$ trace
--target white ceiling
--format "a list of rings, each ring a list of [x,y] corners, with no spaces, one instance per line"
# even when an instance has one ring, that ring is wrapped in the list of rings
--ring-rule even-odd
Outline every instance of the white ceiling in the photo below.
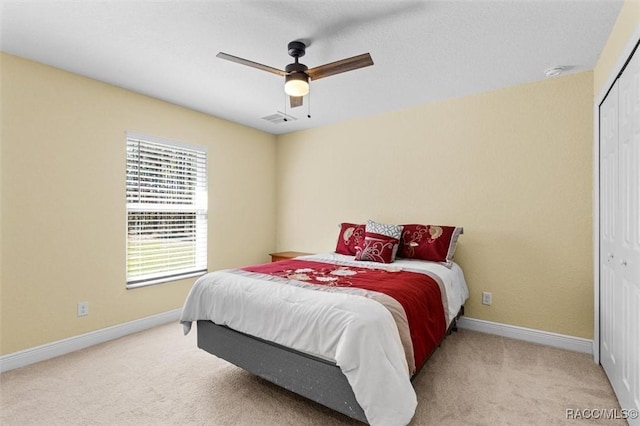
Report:
[[[568,67],[570,73],[593,69],[624,1],[620,0],[368,1],[91,1],[1,1],[1,50],[271,133],[281,134],[446,99],[544,79],[544,69],[559,65]],[[311,82],[311,118],[307,118],[309,98],[301,108],[285,110],[298,120],[275,124],[260,118],[286,109],[282,77],[216,58],[220,51],[282,69],[293,60],[287,53],[288,41],[303,40],[309,45],[302,60],[309,68],[369,51],[376,65]]]

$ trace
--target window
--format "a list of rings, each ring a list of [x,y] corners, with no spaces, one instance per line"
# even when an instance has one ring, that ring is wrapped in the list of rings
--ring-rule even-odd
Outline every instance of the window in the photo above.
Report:
[[[180,279],[204,273],[207,268],[207,152],[202,148],[128,132],[126,140],[127,153],[126,174],[127,238],[127,287],[131,288]]]

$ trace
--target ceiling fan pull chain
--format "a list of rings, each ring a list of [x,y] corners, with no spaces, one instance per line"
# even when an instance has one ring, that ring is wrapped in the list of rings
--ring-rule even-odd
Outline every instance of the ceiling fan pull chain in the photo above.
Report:
[[[308,113],[307,116],[310,120],[311,117],[310,113],[311,95],[311,91],[310,91],[307,98]]]
[[[287,122],[287,100],[289,96],[285,93],[284,100],[284,122]]]

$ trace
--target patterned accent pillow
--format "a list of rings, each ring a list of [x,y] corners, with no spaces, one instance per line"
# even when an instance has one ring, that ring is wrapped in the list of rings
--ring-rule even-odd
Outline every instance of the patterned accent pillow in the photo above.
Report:
[[[356,247],[356,255],[355,260],[379,262],[382,263],[392,263],[395,259],[399,244],[400,237],[402,232],[402,226],[397,225],[383,224],[368,220],[365,229],[364,243]]]
[[[367,220],[365,228],[366,232],[374,233],[387,236],[393,238],[400,239],[402,234],[403,226],[399,225],[387,224],[379,223],[371,220]]]
[[[335,251],[336,253],[354,256],[356,253],[356,247],[361,244],[362,240],[364,239],[365,229],[365,224],[340,223],[340,231]]]
[[[463,228],[458,227],[414,224],[405,224],[403,230],[398,257],[417,259],[440,262],[445,262],[449,263],[453,260],[458,238],[462,232]]]

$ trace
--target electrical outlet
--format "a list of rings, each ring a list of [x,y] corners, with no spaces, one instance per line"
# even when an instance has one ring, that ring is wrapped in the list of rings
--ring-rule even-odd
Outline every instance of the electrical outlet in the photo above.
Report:
[[[489,292],[482,292],[482,304],[487,305],[491,305],[492,303],[492,294]]]
[[[86,316],[89,314],[89,307],[88,302],[79,302],[77,305],[77,317]]]

